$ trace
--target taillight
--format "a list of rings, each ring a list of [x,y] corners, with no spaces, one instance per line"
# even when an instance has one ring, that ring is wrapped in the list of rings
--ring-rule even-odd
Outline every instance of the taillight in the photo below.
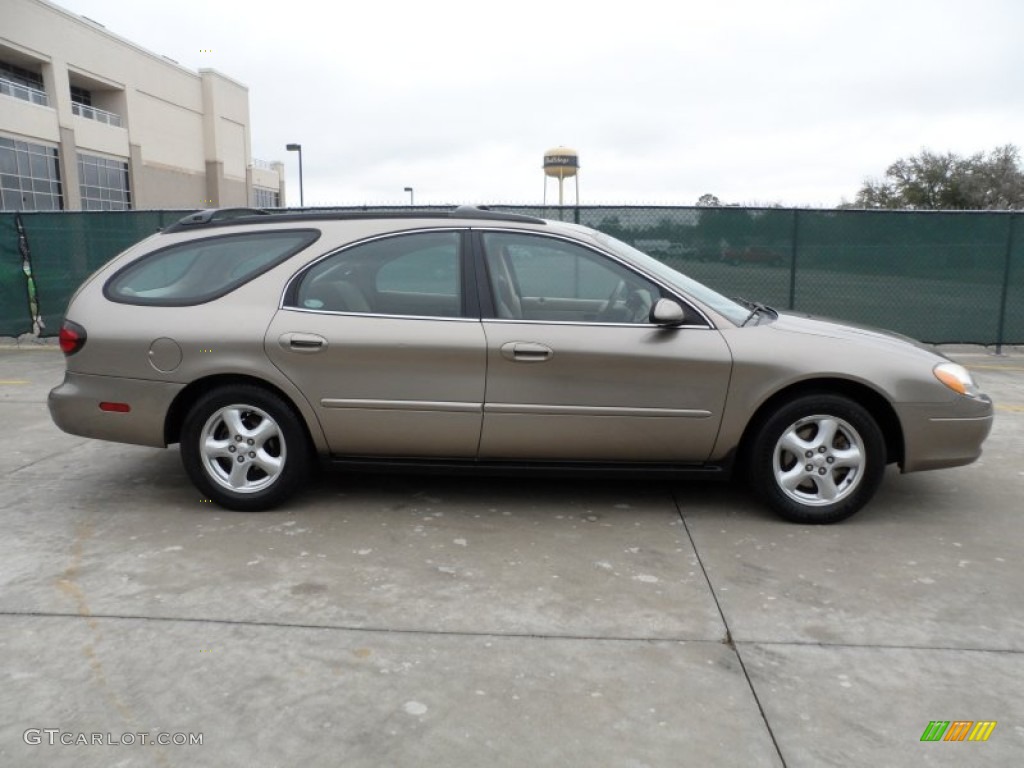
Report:
[[[78,324],[68,320],[64,320],[60,329],[59,336],[59,345],[63,353],[67,356],[69,356],[79,351],[85,344],[87,337],[84,327]]]

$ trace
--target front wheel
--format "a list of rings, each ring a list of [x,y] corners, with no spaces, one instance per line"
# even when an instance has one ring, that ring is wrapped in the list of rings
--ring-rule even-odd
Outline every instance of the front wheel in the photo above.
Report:
[[[763,423],[755,435],[750,456],[749,471],[753,490],[785,519],[799,523],[822,524],[838,522],[851,516],[870,500],[881,482],[886,461],[885,441],[877,423],[868,411],[858,404],[844,397],[832,395],[813,395],[799,398],[783,406]]]
[[[278,505],[298,489],[308,472],[309,450],[301,421],[282,399],[269,391],[249,384],[216,389],[202,396],[188,412],[181,431],[181,454],[185,470],[196,487],[209,498],[225,508],[243,511],[263,511]]]

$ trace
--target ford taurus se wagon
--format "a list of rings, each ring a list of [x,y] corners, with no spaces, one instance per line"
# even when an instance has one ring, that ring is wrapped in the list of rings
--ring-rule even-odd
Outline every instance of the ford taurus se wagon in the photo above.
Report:
[[[185,470],[202,494],[229,509],[257,511],[278,505],[301,487],[318,458],[362,466],[536,470],[735,471],[777,514],[800,523],[832,523],[852,515],[873,496],[889,463],[907,472],[965,465],[977,459],[992,425],[993,407],[964,368],[900,336],[731,300],[621,242],[582,226],[466,207],[437,214],[315,214],[222,210],[196,213],[125,251],[90,277],[71,300],[59,335],[67,366],[64,381],[49,394],[54,423],[72,434],[151,447],[179,443]]]

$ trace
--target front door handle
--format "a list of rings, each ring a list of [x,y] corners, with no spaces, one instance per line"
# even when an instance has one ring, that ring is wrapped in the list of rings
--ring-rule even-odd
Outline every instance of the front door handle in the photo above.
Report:
[[[316,334],[306,333],[285,333],[279,339],[279,344],[285,349],[289,351],[303,353],[311,353],[320,352],[328,346],[327,339]]]
[[[501,346],[501,354],[505,359],[516,362],[543,362],[549,360],[553,355],[553,350],[545,345],[539,343],[527,342],[509,342]]]

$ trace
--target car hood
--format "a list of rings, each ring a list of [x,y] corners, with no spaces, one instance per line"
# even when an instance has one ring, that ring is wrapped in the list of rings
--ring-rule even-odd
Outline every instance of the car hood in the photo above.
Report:
[[[908,351],[912,349],[936,357],[944,357],[932,348],[910,337],[869,326],[805,314],[789,312],[778,312],[778,318],[770,325],[777,330],[785,332],[833,338],[886,349]]]

